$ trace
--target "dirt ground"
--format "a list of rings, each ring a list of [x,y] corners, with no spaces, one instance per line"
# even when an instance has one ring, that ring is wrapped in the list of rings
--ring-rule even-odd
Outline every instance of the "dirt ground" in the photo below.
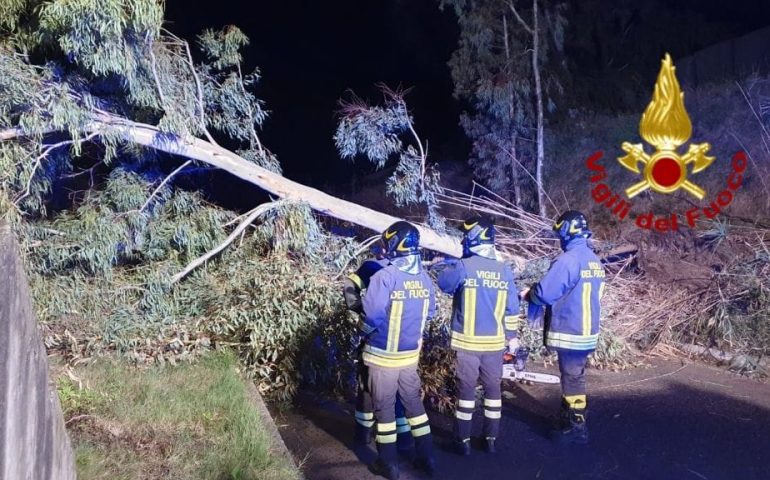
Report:
[[[651,365],[620,372],[589,370],[589,426],[591,442],[584,446],[556,446],[547,437],[551,416],[558,408],[560,393],[558,385],[522,385],[504,381],[503,417],[497,454],[489,455],[476,447],[470,457],[460,457],[450,452],[452,418],[429,411],[436,447],[439,479],[535,479],[770,480],[770,385],[745,378],[721,369],[696,363],[673,361],[654,361]],[[343,479],[350,480],[379,478],[368,472],[366,465],[375,459],[374,446],[355,452],[351,445],[353,430],[353,404],[302,394],[291,412],[273,412],[282,436],[309,480]],[[401,457],[401,478],[405,480],[425,478],[412,468],[408,458]],[[481,417],[478,408],[474,420],[475,434],[479,434]],[[556,373],[553,368],[532,365],[530,370]]]

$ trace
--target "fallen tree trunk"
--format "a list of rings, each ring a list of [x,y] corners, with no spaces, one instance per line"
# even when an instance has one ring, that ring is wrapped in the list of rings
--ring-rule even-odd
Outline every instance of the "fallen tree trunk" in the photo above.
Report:
[[[204,140],[192,137],[184,138],[160,131],[157,127],[147,124],[139,123],[104,112],[94,113],[93,121],[83,128],[87,133],[101,133],[110,132],[120,134],[125,140],[153,149],[199,161],[226,171],[275,195],[285,199],[307,203],[316,212],[380,232],[393,223],[401,219],[333,196],[290,180],[278,174],[261,167],[243,158],[228,150]],[[458,239],[438,233],[421,225],[417,225],[421,236],[421,244],[424,248],[459,258],[462,253]],[[0,141],[6,141],[25,136],[25,132],[17,127],[0,131]],[[521,267],[524,263],[524,259],[510,255],[504,255]]]
[[[119,117],[101,115],[91,126],[92,131],[108,129],[120,132],[126,140],[168,153],[200,161],[228,172],[284,199],[305,202],[316,212],[359,225],[380,232],[400,219],[332,196],[307,186],[297,183],[246,160],[232,152],[204,140],[193,138],[182,139],[160,131],[155,126],[128,121]],[[421,237],[421,245],[425,248],[456,257],[462,256],[459,240],[418,225]]]

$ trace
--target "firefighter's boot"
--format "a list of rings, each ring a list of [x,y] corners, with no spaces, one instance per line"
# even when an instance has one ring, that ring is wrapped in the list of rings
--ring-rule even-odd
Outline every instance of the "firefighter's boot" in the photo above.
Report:
[[[495,444],[495,437],[486,437],[485,451],[488,453],[493,454],[497,452]]]
[[[567,412],[567,419],[566,423],[561,429],[554,432],[553,437],[557,444],[586,444],[589,440],[586,419],[587,409],[570,407]]]
[[[409,423],[405,417],[398,417],[396,421],[397,425],[397,448],[400,453],[410,453],[415,446],[415,444]]]
[[[389,443],[381,443],[377,442],[378,458],[372,463],[371,468],[372,473],[386,478],[389,480],[399,480],[399,471],[397,451],[395,442]]]
[[[433,444],[432,435],[429,433],[414,438],[416,457],[414,464],[417,469],[421,470],[431,477],[434,474],[436,469],[433,451]]]
[[[369,445],[372,440],[374,435],[373,428],[369,427],[365,427],[356,422],[354,436],[354,442],[355,446],[359,447],[363,447]]]
[[[463,456],[470,456],[471,452],[470,438],[466,439],[461,439],[463,440],[458,439],[454,441],[454,449],[457,454]]]

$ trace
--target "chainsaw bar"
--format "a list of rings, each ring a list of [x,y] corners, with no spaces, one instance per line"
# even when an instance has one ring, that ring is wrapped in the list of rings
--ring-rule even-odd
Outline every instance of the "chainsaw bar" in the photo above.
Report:
[[[515,380],[529,382],[534,382],[548,384],[560,384],[560,378],[555,375],[524,371],[517,371],[512,364],[503,364],[503,379]]]

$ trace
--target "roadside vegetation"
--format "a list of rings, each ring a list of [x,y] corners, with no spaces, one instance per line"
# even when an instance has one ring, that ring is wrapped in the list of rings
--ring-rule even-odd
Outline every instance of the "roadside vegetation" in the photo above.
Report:
[[[155,366],[145,369],[130,366],[125,361],[104,357],[88,365],[74,368],[58,379],[57,386],[68,430],[75,450],[78,478],[82,480],[158,479],[287,480],[300,478],[298,472],[290,459],[275,453],[274,441],[266,431],[239,371],[237,358],[232,354],[219,352],[204,355],[194,364]]]

